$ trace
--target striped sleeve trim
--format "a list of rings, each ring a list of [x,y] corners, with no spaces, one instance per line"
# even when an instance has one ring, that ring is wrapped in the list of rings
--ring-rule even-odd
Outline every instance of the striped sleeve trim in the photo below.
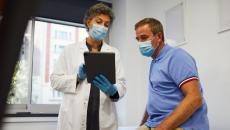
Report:
[[[198,80],[198,77],[194,77],[196,76],[192,77],[191,77],[184,80],[179,84],[179,88],[180,87],[184,84],[192,80]]]

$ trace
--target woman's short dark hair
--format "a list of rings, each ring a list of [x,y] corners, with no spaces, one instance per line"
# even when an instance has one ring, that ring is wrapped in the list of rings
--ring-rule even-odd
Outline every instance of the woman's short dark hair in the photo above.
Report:
[[[89,29],[87,25],[87,21],[92,19],[96,16],[101,15],[101,14],[109,16],[110,20],[110,23],[112,23],[114,18],[114,14],[111,8],[106,5],[102,3],[97,3],[99,4],[96,4],[90,7],[86,12],[84,17],[84,21],[83,21],[88,31],[88,29]]]

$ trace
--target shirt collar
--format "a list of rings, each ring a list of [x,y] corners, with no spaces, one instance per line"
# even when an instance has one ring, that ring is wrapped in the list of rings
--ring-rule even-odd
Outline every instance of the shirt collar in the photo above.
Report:
[[[160,52],[154,60],[154,61],[158,61],[163,58],[172,47],[167,44],[165,44],[161,50],[160,51]]]
[[[87,41],[86,39],[86,45],[89,51],[92,51],[92,47]],[[100,53],[103,43],[104,42],[102,42],[99,47],[98,50]]]

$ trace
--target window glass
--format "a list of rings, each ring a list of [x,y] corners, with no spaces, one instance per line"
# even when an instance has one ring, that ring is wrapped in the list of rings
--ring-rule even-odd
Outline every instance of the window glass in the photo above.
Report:
[[[50,85],[50,74],[52,73],[53,69],[53,68],[65,46],[70,45],[68,44],[78,43],[87,37],[87,33],[85,28],[70,26],[58,24],[50,23],[46,22],[36,21],[35,24],[34,40],[33,57],[32,91],[32,104],[59,104],[62,98],[62,93],[55,91]]]

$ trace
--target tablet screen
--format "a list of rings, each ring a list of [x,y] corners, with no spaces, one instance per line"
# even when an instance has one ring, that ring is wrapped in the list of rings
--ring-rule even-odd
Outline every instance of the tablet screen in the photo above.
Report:
[[[87,78],[88,83],[91,83],[95,76],[100,75],[98,74],[102,74],[113,84],[117,83],[116,82],[115,69],[115,53],[109,52],[85,52],[84,54],[85,66]]]

